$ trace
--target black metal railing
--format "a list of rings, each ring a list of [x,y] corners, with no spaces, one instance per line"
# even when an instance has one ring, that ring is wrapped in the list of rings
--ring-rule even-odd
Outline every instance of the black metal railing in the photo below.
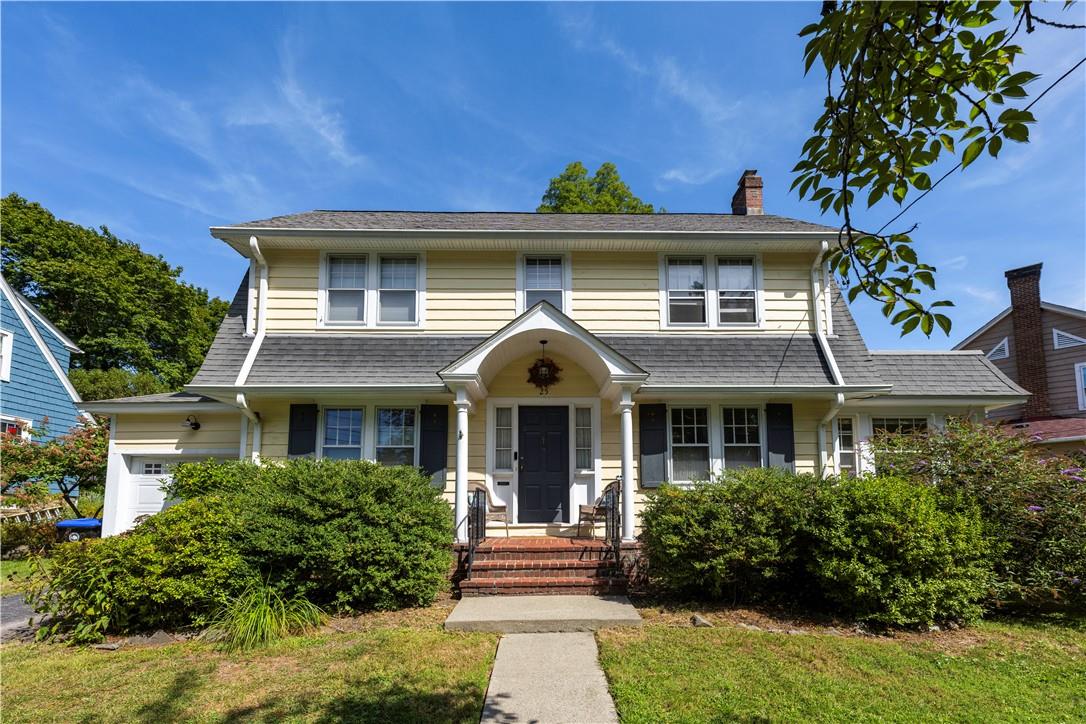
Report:
[[[620,560],[620,549],[622,532],[621,511],[621,490],[622,486],[620,477],[617,483],[608,487],[604,494],[603,505],[605,509],[605,540],[611,545],[616,561]]]
[[[470,578],[476,547],[486,538],[486,513],[487,505],[485,491],[477,489],[470,492],[467,519],[467,526],[468,544],[466,574],[467,578]]]

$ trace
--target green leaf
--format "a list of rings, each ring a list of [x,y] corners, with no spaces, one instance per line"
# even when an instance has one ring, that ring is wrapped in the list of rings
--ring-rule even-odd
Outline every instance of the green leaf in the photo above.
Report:
[[[934,318],[936,322],[945,334],[949,336],[952,325],[950,318],[942,314],[935,314]]]
[[[971,164],[979,155],[985,146],[986,140],[983,136],[974,140],[967,146],[962,156],[962,166],[964,168]]]
[[[908,264],[917,264],[917,256],[914,250],[909,245],[902,244],[897,247],[896,251],[899,257]]]
[[[1022,124],[1014,123],[1006,126],[1002,131],[1003,135],[1011,140],[1018,142],[1028,142],[1029,138],[1029,134],[1028,127]]]
[[[988,152],[993,157],[997,157],[1002,145],[1002,139],[998,136],[993,136],[988,143]]]
[[[921,330],[925,335],[930,337],[934,324],[932,315],[928,314],[923,314],[920,318]]]
[[[946,150],[952,153],[954,152],[954,141],[952,137],[945,133],[939,134],[939,139],[943,146]]]
[[[921,317],[914,316],[903,323],[901,334],[902,338],[907,334],[913,331],[919,323]]]

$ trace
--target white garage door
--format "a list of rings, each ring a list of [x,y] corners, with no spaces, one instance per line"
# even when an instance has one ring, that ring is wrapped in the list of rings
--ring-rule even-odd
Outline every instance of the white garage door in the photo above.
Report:
[[[170,479],[170,468],[178,463],[205,460],[211,456],[188,457],[176,455],[164,456],[134,456],[129,459],[128,483],[125,487],[127,502],[118,516],[119,530],[127,530],[142,516],[160,512],[174,502],[167,500],[161,486]]]

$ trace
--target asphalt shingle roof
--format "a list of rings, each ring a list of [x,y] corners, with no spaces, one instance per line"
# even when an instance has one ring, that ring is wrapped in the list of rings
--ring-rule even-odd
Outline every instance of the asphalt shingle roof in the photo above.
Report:
[[[248,275],[246,274],[239,285],[232,302],[200,369],[189,384],[195,385],[222,386],[233,385],[254,338],[245,336],[248,295]]]
[[[355,211],[315,210],[232,225],[236,229],[267,228],[282,229],[392,230],[445,231],[562,231],[613,232],[634,231],[657,232],[741,232],[749,231],[786,232],[837,232],[834,228],[774,215],[688,214],[604,214],[594,213],[572,214],[552,214],[525,212],[443,212],[421,211]]]
[[[885,352],[872,352],[873,359],[882,378],[893,383],[892,396],[973,396],[996,395],[1027,395],[1028,393],[1000,372],[982,353],[942,352]]]
[[[144,395],[89,401],[85,404],[93,406],[102,404],[121,403],[174,403],[215,402],[215,400],[199,394],[182,391]]]

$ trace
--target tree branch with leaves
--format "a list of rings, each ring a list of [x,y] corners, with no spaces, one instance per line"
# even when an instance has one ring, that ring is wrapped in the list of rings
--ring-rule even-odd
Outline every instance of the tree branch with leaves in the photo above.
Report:
[[[954,305],[950,300],[923,301],[922,296],[936,287],[936,268],[919,259],[912,236],[916,226],[888,232],[888,228],[951,173],[969,166],[984,152],[996,158],[1006,140],[1025,144],[1035,118],[1030,109],[1043,95],[1086,61],[1081,59],[1026,105],[1029,86],[1041,76],[1014,68],[1023,50],[1014,40],[1040,26],[1080,32],[1085,26],[1039,17],[1029,2],[1011,2],[1009,17],[1001,17],[1000,2],[956,2],[824,2],[821,20],[802,29],[800,37],[809,37],[805,51],[805,73],[820,62],[826,79],[825,107],[802,151],[791,189],[842,217],[840,230],[826,260],[852,301],[862,294],[882,304],[882,313],[905,334],[918,328],[929,337],[936,325],[949,335],[952,320],[938,310]],[[886,196],[901,204],[912,198],[902,211],[876,230],[854,224],[854,212],[860,195],[869,209]],[[930,172],[946,156],[958,157],[957,163],[933,183]]]

